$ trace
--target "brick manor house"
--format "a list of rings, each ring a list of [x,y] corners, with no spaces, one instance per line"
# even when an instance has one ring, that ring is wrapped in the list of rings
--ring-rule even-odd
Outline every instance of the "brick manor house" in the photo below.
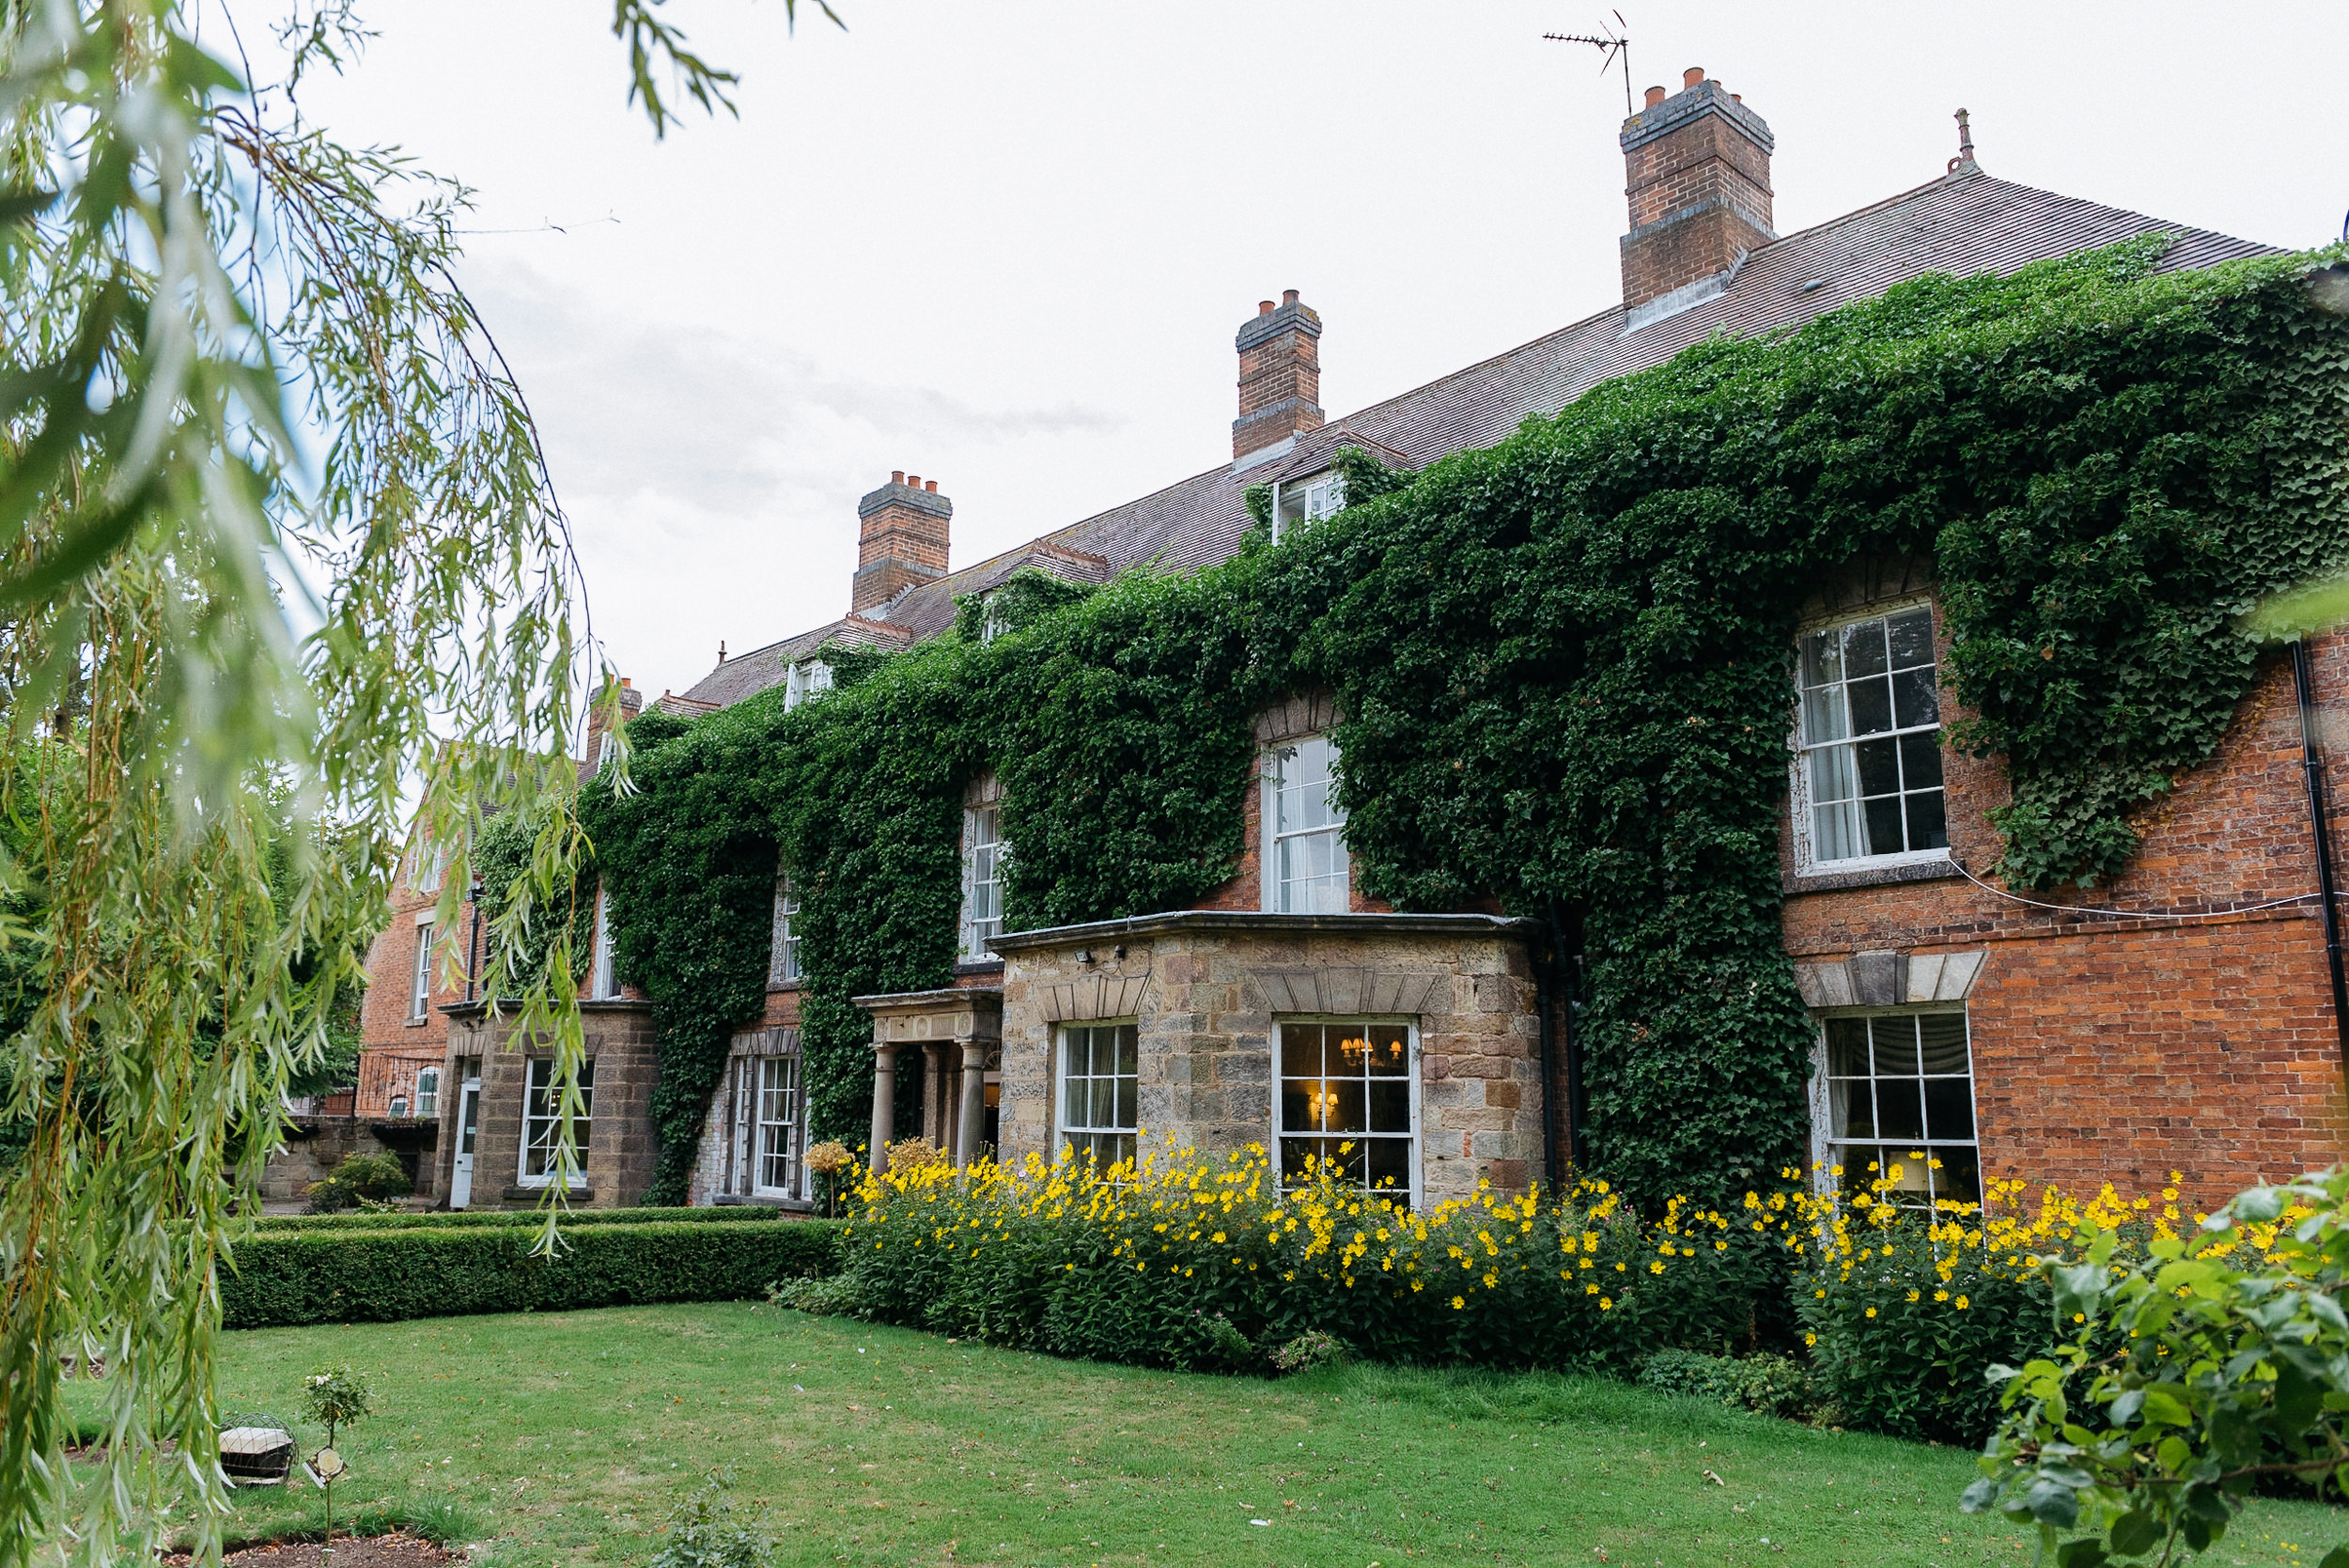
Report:
[[[2008,797],[2001,768],[1945,748],[1937,667],[1947,652],[1930,559],[1870,560],[1819,584],[1804,613],[1781,846],[1784,945],[1818,1026],[1812,1111],[1815,1155],[1849,1165],[1930,1148],[1939,1168],[1907,1167],[1920,1194],[1974,1198],[1993,1177],[2141,1189],[2183,1170],[2201,1202],[2252,1180],[2331,1163],[2342,1149],[2341,1052],[2320,906],[2292,900],[2318,887],[2320,868],[2303,751],[2306,690],[2331,714],[2349,687],[2349,636],[2313,640],[2303,669],[2273,660],[2242,705],[2221,752],[2139,819],[2143,848],[2086,915],[2009,897],[1966,875],[2001,852],[1984,814]],[[1307,691],[1258,716],[1259,766],[1244,789],[1250,845],[1237,874],[1206,907],[1066,929],[1002,932],[997,784],[969,780],[964,811],[960,964],[946,989],[859,999],[873,1018],[878,1133],[901,1094],[919,1094],[925,1134],[957,1156],[1129,1150],[1142,1128],[1212,1150],[1260,1141],[1289,1164],[1349,1142],[1350,1170],[1432,1202],[1491,1183],[1518,1189],[1572,1157],[1563,1077],[1546,1073],[1537,924],[1494,916],[1397,914],[1354,886],[1331,780],[1330,699]],[[1317,403],[1322,319],[1293,289],[1240,325],[1232,460],[959,570],[948,555],[952,505],[936,481],[899,473],[858,502],[861,550],[844,617],[726,660],[664,706],[709,712],[781,683],[795,705],[827,690],[826,644],[904,646],[954,626],[958,597],[986,594],[1025,568],[1095,584],[1134,567],[1193,571],[1232,556],[1252,521],[1243,492],[1266,486],[1276,536],[1343,505],[1332,455],[1346,444],[1408,468],[1500,441],[1607,380],[1659,364],[1709,336],[1787,328],[1927,272],[1979,274],[2161,230],[2173,270],[2271,252],[2271,248],[1998,179],[1978,165],[1961,118],[1958,157],[1918,187],[1797,234],[1773,229],[1770,128],[1736,96],[1695,70],[1623,123],[1629,209],[1619,301],[1554,333],[1331,422]],[[468,934],[432,930],[426,890],[402,888],[402,912],[377,948],[366,1037],[440,1127],[419,1189],[452,1206],[530,1203],[541,1194],[550,1118],[542,1054],[507,1048],[464,994],[441,991],[424,955]],[[706,1122],[691,1201],[801,1205],[808,1202],[793,900],[778,889],[765,1011],[744,1021]],[[631,1203],[650,1180],[654,1023],[600,952],[585,1025],[593,1076],[584,1203]]]

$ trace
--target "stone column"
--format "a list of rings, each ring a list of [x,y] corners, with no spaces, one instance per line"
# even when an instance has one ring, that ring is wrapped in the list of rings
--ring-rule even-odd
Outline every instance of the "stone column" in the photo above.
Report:
[[[947,1045],[934,1042],[924,1045],[925,1069],[923,1116],[923,1134],[925,1141],[941,1148],[949,1146],[945,1086],[947,1075]]]
[[[980,1157],[984,1135],[984,1082],[987,1048],[983,1041],[966,1040],[960,1044],[963,1056],[957,1148],[957,1157],[958,1165],[968,1168]]]
[[[875,1074],[871,1140],[868,1158],[869,1168],[875,1172],[885,1172],[888,1164],[887,1146],[894,1130],[894,1063],[898,1048],[895,1044],[876,1044],[875,1050]]]

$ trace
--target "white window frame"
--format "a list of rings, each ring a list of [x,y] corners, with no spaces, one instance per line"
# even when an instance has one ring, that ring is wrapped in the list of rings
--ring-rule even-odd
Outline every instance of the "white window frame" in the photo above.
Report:
[[[593,957],[591,975],[591,1000],[611,1000],[618,995],[614,973],[614,951],[609,918],[607,891],[599,888],[595,916]]]
[[[412,1023],[423,1022],[428,1018],[432,978],[432,952],[436,929],[434,924],[428,921],[415,924],[415,948],[412,974],[412,988],[407,1021]]]
[[[804,1097],[801,1058],[795,1055],[769,1055],[746,1058],[752,1081],[750,1107],[753,1118],[750,1143],[752,1196],[785,1200],[798,1196],[804,1120]],[[770,1182],[769,1175],[780,1172],[781,1182]],[[779,1108],[781,1116],[770,1114]]]
[[[773,985],[797,985],[804,979],[800,960],[800,938],[793,928],[801,908],[788,874],[778,875],[775,884],[769,984]]]
[[[1948,846],[1826,859],[1816,851],[1814,816],[1810,777],[1812,754],[1833,746],[1855,746],[1859,739],[1898,741],[1902,737],[1945,728],[1938,715],[1939,622],[1930,596],[1922,596],[1874,606],[1859,613],[1843,613],[1805,623],[1797,630],[1795,673],[1797,698],[1790,736],[1790,813],[1797,875],[1828,875],[1844,871],[1946,862],[1951,853]],[[1850,737],[1810,744],[1804,740],[1803,674],[1800,650],[1805,637],[1891,617],[1922,608],[1934,616],[1937,719],[1933,724],[1898,726],[1862,737]],[[1942,791],[1945,838],[1950,816],[1945,754]],[[1850,728],[1847,704],[1844,729]]]
[[[552,1082],[555,1062],[551,1056],[526,1060],[517,1184],[524,1188],[541,1188],[552,1185],[556,1152],[553,1135],[560,1126],[560,1106],[553,1096]],[[592,1133],[595,1058],[583,1059],[579,1075],[580,1114],[574,1119],[577,1130],[578,1184],[586,1185],[590,1141]],[[534,1173],[531,1169],[534,1149],[542,1150],[548,1169]],[[534,1095],[548,1109],[534,1111]]]
[[[963,887],[958,950],[963,962],[984,962],[994,958],[987,940],[1003,931],[1003,868],[1010,850],[1001,832],[1001,799],[965,808],[963,836]],[[982,906],[991,908],[992,915],[981,916]],[[984,843],[979,836],[983,830],[988,836]]]
[[[1075,1020],[1056,1026],[1053,1061],[1053,1149],[1069,1148],[1081,1161],[1091,1149],[1102,1170],[1121,1159],[1130,1161],[1138,1156],[1141,1135],[1139,1105],[1139,1018]],[[1069,1052],[1074,1033],[1080,1031],[1133,1031],[1134,1073],[1108,1072],[1071,1075]],[[1112,1083],[1112,1114],[1109,1122],[1098,1122],[1089,1114],[1083,1126],[1078,1125],[1069,1114],[1068,1087],[1072,1078],[1090,1083],[1107,1080]],[[1116,1083],[1131,1079],[1133,1086],[1132,1115],[1122,1118],[1116,1114]],[[1111,1140],[1106,1153],[1102,1151],[1101,1140]]]
[[[412,857],[411,890],[418,893],[432,893],[440,892],[451,858],[446,846],[432,840],[419,839]]]
[[[1822,1196],[1830,1196],[1839,1188],[1834,1168],[1844,1167],[1843,1188],[1862,1191],[1874,1177],[1865,1168],[1869,1151],[1895,1150],[1892,1160],[1906,1167],[1912,1151],[1929,1160],[1945,1157],[1937,1150],[1964,1150],[1971,1153],[1979,1184],[1986,1193],[1987,1175],[1982,1171],[1980,1110],[1972,1055],[1970,1013],[1963,1003],[1840,1009],[1815,1017],[1811,1100],[1813,1157]],[[1906,1140],[1877,1136],[1864,1140],[1843,1137],[1838,1126],[1828,1032],[1830,1022],[1863,1021],[1873,1030],[1875,1018],[1954,1016],[1960,1019],[1967,1055],[1967,1072],[1963,1075],[1972,1137],[1966,1140],[1922,1137]],[[1922,1075],[1913,1080],[1901,1074],[1875,1076],[1871,1061],[1871,1073],[1864,1079],[1845,1077],[1839,1081],[1875,1084],[1885,1081],[1958,1081],[1958,1075]],[[1939,1196],[1937,1177],[1928,1166],[1924,1172],[1927,1198]],[[1845,1149],[1859,1151],[1857,1164],[1843,1156]],[[1904,1198],[1889,1192],[1885,1197],[1898,1203]],[[1921,1173],[1904,1170],[1904,1179]]]
[[[1417,1019],[1410,1017],[1313,1014],[1275,1016],[1271,1042],[1272,1160],[1275,1179],[1286,1191],[1284,1137],[1354,1139],[1406,1142],[1408,1188],[1362,1187],[1360,1190],[1371,1195],[1404,1198],[1414,1210],[1420,1206],[1423,1188],[1423,1126],[1421,1075],[1421,1041]],[[1285,1124],[1284,1083],[1290,1080],[1284,1071],[1283,1029],[1287,1026],[1403,1028],[1407,1042],[1407,1062],[1404,1075],[1408,1094],[1409,1130],[1408,1134],[1327,1132],[1308,1127],[1289,1128]]]
[[[418,1069],[414,1091],[414,1115],[419,1118],[437,1117],[439,1113],[438,1107],[441,1068],[437,1066],[425,1066]]]
[[[1333,737],[1318,733],[1281,742],[1266,749],[1263,765],[1262,818],[1262,907],[1267,913],[1344,913],[1351,908],[1350,857],[1345,839],[1346,815],[1335,800],[1335,780],[1340,753]],[[1319,826],[1283,831],[1279,824],[1283,760],[1315,745],[1327,746],[1330,763],[1330,822]],[[1332,837],[1341,886],[1336,910],[1293,908],[1289,901],[1290,887],[1306,879],[1283,877],[1282,850],[1286,844],[1322,835]]]
[[[1296,481],[1273,482],[1270,513],[1273,542],[1279,543],[1288,529],[1321,520],[1344,509],[1346,504],[1344,475],[1333,469]],[[1293,491],[1298,498],[1293,506],[1288,498]]]
[[[827,663],[819,660],[809,659],[793,662],[788,667],[786,683],[786,707],[787,711],[815,697],[832,689],[832,672]]]

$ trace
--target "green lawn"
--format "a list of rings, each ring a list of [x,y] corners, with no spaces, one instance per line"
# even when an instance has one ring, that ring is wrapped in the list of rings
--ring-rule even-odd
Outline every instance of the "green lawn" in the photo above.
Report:
[[[771,1502],[786,1563],[1319,1565],[1395,1568],[1404,1563],[1905,1565],[2028,1564],[2033,1539],[2010,1526],[1959,1514],[1954,1499],[1974,1472],[1969,1454],[1781,1423],[1599,1380],[1358,1369],[1272,1383],[1066,1362],[742,1303],[433,1320],[388,1325],[228,1334],[220,1375],[226,1414],[288,1417],[300,1374],[319,1363],[348,1360],[377,1387],[380,1415],[350,1430],[342,1445],[355,1467],[336,1509],[455,1498],[484,1520],[496,1566],[646,1561],[669,1502],[718,1463],[736,1466],[743,1494]],[[2209,1561],[2309,1565],[2349,1532],[2349,1517],[2308,1505],[2259,1504]],[[235,1532],[247,1537],[319,1517],[317,1492],[242,1492]]]

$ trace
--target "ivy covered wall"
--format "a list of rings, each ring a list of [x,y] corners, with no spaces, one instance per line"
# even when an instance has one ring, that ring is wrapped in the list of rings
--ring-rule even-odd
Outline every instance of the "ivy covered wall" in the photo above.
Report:
[[[1407,909],[1452,909],[1480,897],[1563,924],[1586,957],[1584,1050],[1591,1167],[1639,1195],[1733,1193],[1802,1154],[1809,1027],[1779,940],[1778,821],[1786,784],[1794,620],[1823,574],[1871,551],[1935,554],[1955,698],[1975,714],[1952,743],[2008,761],[2003,876],[2027,888],[2108,877],[2135,849],[2127,815],[2212,753],[2253,674],[2258,644],[2236,621],[2258,597],[2349,561],[2349,325],[2311,299],[2303,256],[2158,275],[2156,238],[1983,279],[1923,278],[1767,341],[1717,340],[1593,393],[1498,446],[1392,475],[1353,456],[1352,505],[1337,517],[1189,578],[1138,571],[1095,593],[1035,580],[995,597],[1000,635],[982,644],[976,621],[905,653],[844,660],[838,691],[786,713],[780,687],[696,722],[639,719],[633,794],[591,787],[587,816],[613,898],[620,966],[653,996],[664,1029],[661,1196],[680,1199],[694,1130],[735,1031],[759,1011],[778,856],[800,886],[809,988],[801,1011],[817,1134],[862,1135],[870,1101],[869,1025],[849,997],[945,985],[954,966],[961,788],[988,765],[1003,779],[1012,929],[1188,907],[1224,883],[1237,861],[1255,710],[1308,686],[1337,691],[1348,843],[1361,886]]]

